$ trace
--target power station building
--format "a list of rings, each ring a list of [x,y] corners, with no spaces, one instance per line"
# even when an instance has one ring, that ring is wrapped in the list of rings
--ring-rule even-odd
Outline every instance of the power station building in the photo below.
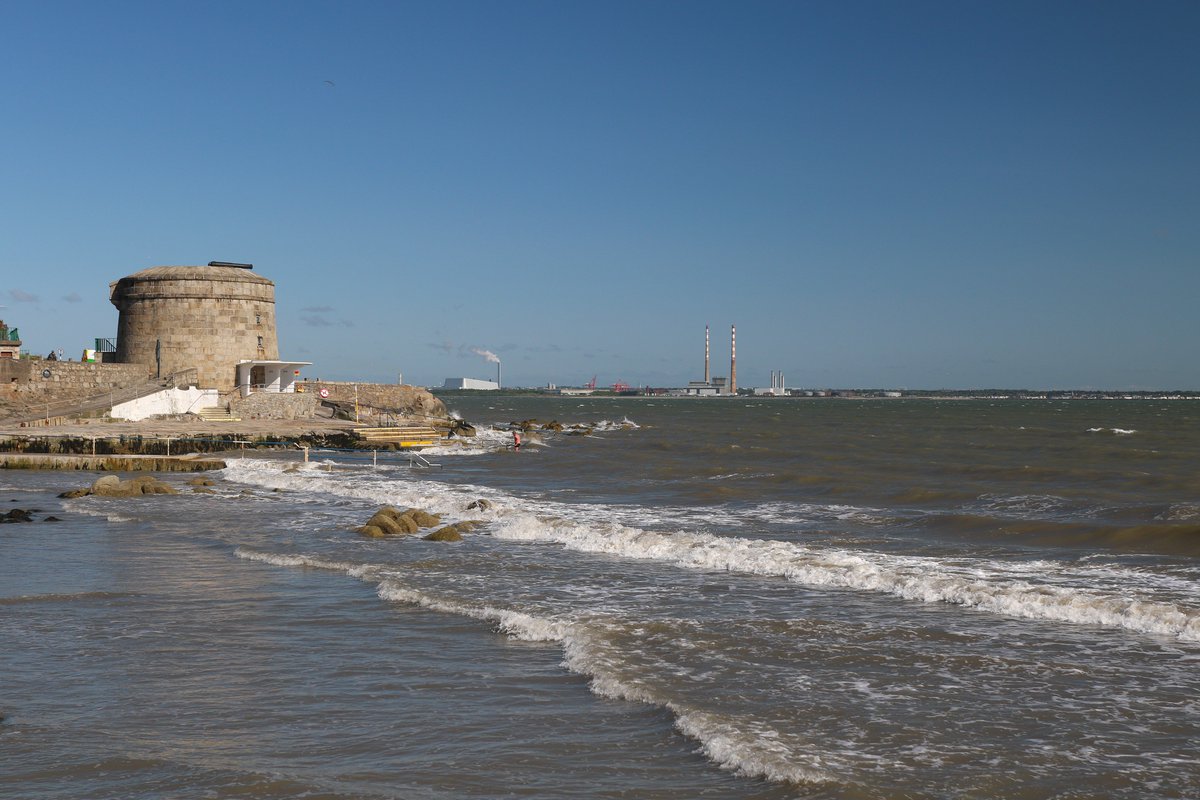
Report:
[[[736,326],[731,326],[730,347],[730,375],[728,379],[724,377],[712,377],[710,369],[710,339],[709,328],[706,324],[705,333],[704,376],[703,381],[690,381],[686,387],[670,390],[669,394],[680,396],[724,396],[737,394],[736,371]]]
[[[110,284],[110,300],[119,312],[115,362],[144,364],[159,377],[195,368],[199,387],[227,390],[239,387],[244,397],[253,391],[294,392],[294,370],[310,362],[287,362],[279,360],[273,281],[254,273],[251,266],[212,261],[208,266],[157,266],[129,275]]]

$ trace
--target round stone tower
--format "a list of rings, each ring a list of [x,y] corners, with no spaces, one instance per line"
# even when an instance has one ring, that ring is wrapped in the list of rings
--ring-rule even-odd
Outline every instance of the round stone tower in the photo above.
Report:
[[[279,360],[275,321],[274,282],[243,267],[217,266],[159,266],[143,270],[110,284],[110,299],[119,311],[116,362],[145,364],[163,375],[195,367],[199,386],[226,390],[237,385],[236,364],[244,360]]]

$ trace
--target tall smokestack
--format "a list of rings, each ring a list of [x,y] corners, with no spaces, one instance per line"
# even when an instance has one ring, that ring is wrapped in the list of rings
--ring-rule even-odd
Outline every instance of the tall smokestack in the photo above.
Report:
[[[502,388],[501,377],[501,362],[497,358],[497,387],[498,389]]]
[[[731,355],[730,378],[730,385],[729,390],[731,394],[737,394],[736,359],[736,326],[731,324]]]
[[[704,367],[704,383],[710,383],[709,341],[709,326],[706,324],[705,354]]]

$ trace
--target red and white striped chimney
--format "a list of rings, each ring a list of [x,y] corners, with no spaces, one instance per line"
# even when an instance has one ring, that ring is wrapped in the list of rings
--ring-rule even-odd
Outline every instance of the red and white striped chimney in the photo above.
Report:
[[[730,383],[729,390],[731,394],[737,394],[736,359],[736,326],[731,324],[731,355],[730,378]]]
[[[709,326],[706,325],[705,349],[704,370],[704,383],[710,383],[709,336]]]

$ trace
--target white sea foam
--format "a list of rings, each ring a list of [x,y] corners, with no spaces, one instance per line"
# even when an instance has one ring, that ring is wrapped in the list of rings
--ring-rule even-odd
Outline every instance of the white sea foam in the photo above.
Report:
[[[449,613],[495,623],[500,631],[518,640],[542,642],[562,642],[566,636],[564,623],[539,618],[531,615],[486,605],[476,605],[448,598],[440,598],[404,586],[394,580],[388,579],[379,584],[378,595],[384,600],[407,603],[444,613]]]
[[[1129,435],[1136,434],[1138,431],[1131,429],[1125,429],[1113,427],[1113,428],[1094,427],[1087,429],[1090,432],[1101,432],[1108,431],[1115,435]]]
[[[778,734],[751,720],[740,720],[687,707],[651,688],[647,681],[623,681],[617,674],[623,661],[620,651],[610,646],[603,633],[605,626],[584,620],[550,619],[510,609],[436,596],[404,585],[395,577],[386,577],[377,586],[380,599],[420,606],[431,610],[494,623],[498,631],[520,641],[557,643],[564,651],[563,667],[589,678],[589,688],[599,696],[642,702],[667,708],[676,716],[676,729],[699,742],[706,756],[723,768],[748,776],[779,782],[811,784],[828,782],[833,778],[815,765],[817,748],[807,746],[802,749],[791,749]],[[238,548],[238,557],[285,567],[312,567],[336,570],[369,580],[379,575],[379,567],[326,560],[314,556],[260,552]]]
[[[830,782],[833,778],[820,764],[819,750],[815,746],[802,749],[788,746],[775,730],[760,730],[748,736],[745,725],[729,718],[709,713],[696,711],[678,714],[675,725],[680,732],[699,741],[706,756],[723,768],[748,777],[801,784],[817,784]],[[747,747],[747,741],[752,742],[752,747]]]
[[[682,532],[662,533],[615,525],[603,529],[562,522],[548,522],[526,514],[512,514],[501,518],[493,528],[493,535],[507,540],[553,542],[576,551],[666,562],[685,568],[735,572],[780,577],[802,585],[888,593],[911,601],[947,603],[1010,617],[1119,628],[1200,642],[1200,609],[1112,592],[1047,581],[1053,576],[1032,567],[1019,578],[1012,574],[1020,569],[981,559],[958,559],[953,563],[929,557],[911,557],[834,548],[816,548],[793,543]]]
[[[64,502],[64,508],[72,512],[87,516],[102,518],[113,524],[135,522],[134,518],[119,514],[105,508],[87,505],[88,501],[79,498],[77,499],[70,499]]]
[[[371,564],[356,564],[347,562],[335,561],[299,554],[285,554],[257,551],[240,547],[235,550],[235,555],[242,559],[286,567],[301,567],[343,572],[353,577],[368,579],[372,579],[379,574],[379,567]]]
[[[779,782],[820,783],[831,781],[831,776],[815,767],[803,765],[813,760],[814,747],[800,751],[789,749],[776,733],[758,731],[759,725],[688,708],[673,699],[665,697],[646,680],[629,681],[618,677],[624,662],[620,652],[611,647],[603,633],[604,625],[584,620],[552,620],[516,611],[433,596],[401,585],[393,580],[385,580],[379,587],[379,596],[386,600],[409,603],[444,613],[449,613],[495,623],[500,631],[518,640],[558,643],[564,651],[563,667],[589,678],[589,688],[601,697],[640,702],[666,708],[676,715],[676,727],[683,734],[698,741],[706,756],[723,768],[748,776]]]
[[[431,481],[384,481],[313,470],[285,475],[277,464],[249,460],[232,462],[225,477],[266,486],[312,490],[379,503],[414,506],[452,517],[467,514],[489,521],[486,530],[501,540],[558,544],[572,551],[660,562],[684,568],[779,577],[804,586],[883,593],[918,602],[950,604],[1009,617],[1116,628],[1200,642],[1200,608],[1179,599],[1196,593],[1165,592],[1148,581],[1110,581],[1098,586],[1093,573],[1056,562],[1007,562],[991,559],[912,556],[684,531],[653,531],[631,524],[648,518],[668,525],[691,516],[690,523],[703,524],[685,509],[649,509],[638,506],[574,505],[517,498],[477,486],[449,486]],[[482,496],[493,502],[492,509],[478,514],[464,511],[467,501]],[[847,515],[870,511],[845,507]],[[835,515],[839,507],[825,507]]]

